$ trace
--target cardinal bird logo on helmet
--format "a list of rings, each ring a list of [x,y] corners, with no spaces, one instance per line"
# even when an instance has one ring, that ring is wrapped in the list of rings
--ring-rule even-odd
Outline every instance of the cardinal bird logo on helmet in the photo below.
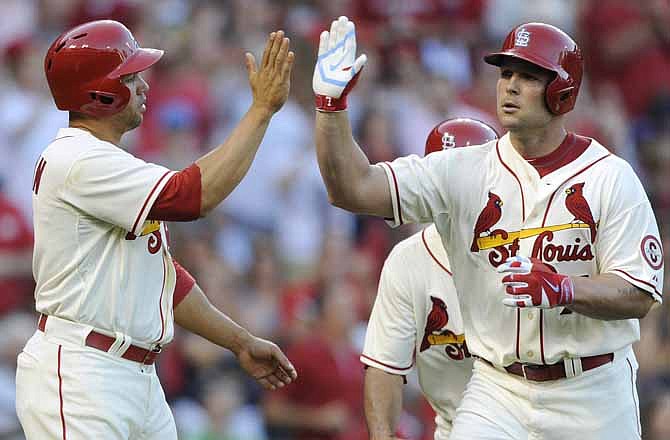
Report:
[[[490,230],[500,219],[502,215],[502,210],[503,202],[499,196],[489,191],[488,196],[488,202],[479,215],[475,225],[473,241],[471,247],[471,252],[478,252],[479,250],[478,240],[483,232],[490,232]]]
[[[592,212],[588,203],[583,194],[583,188],[585,183],[581,182],[573,185],[565,190],[566,195],[565,204],[566,208],[574,217],[574,221],[583,222],[589,226],[591,237],[591,243],[595,242],[597,230],[597,225],[594,220]]]

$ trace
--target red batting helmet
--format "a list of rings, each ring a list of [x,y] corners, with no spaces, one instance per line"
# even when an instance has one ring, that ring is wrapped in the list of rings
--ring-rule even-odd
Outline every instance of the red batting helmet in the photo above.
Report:
[[[109,116],[119,112],[126,106],[130,98],[130,89],[120,81],[122,76],[139,72],[145,70],[158,61],[163,54],[163,50],[140,48],[130,31],[121,23],[110,20],[101,20],[82,24],[62,34],[52,43],[46,55],[44,67],[48,83],[56,104],[60,110],[77,111],[91,116],[100,117]]]
[[[545,93],[545,102],[551,112],[558,115],[568,112],[574,108],[581,82],[583,70],[583,60],[581,51],[575,41],[563,31],[551,25],[540,23],[527,23],[519,26],[512,30],[505,40],[501,51],[487,55],[483,58],[489,64],[501,66],[503,57],[512,57],[527,61],[555,73],[556,77],[548,84]]]
[[[443,121],[436,125],[427,137],[425,149],[425,155],[438,151],[450,148],[484,144],[492,140],[498,139],[498,135],[494,129],[488,125],[480,121],[469,118],[456,118]]]

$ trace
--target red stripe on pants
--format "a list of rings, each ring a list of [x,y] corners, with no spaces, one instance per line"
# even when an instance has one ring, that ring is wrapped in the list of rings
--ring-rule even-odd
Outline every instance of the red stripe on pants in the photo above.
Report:
[[[58,352],[58,372],[59,388],[60,408],[60,412],[62,428],[62,440],[66,440],[66,429],[64,417],[63,404],[62,384],[61,369],[61,355],[62,347],[63,346],[59,345]]]

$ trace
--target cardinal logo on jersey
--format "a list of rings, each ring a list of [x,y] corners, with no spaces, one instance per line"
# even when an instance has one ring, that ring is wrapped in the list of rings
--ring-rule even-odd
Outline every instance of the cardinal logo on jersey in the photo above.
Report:
[[[488,196],[488,202],[479,215],[474,228],[474,235],[470,250],[477,253],[480,249],[478,242],[480,235],[484,232],[488,232],[490,235],[490,230],[500,219],[502,215],[502,210],[503,202],[499,196],[489,191]]]
[[[464,334],[457,335],[452,331],[445,328],[449,321],[449,316],[447,311],[447,307],[443,300],[434,296],[430,296],[432,307],[427,317],[423,338],[420,347],[420,353],[425,351],[434,345],[444,345],[447,355],[454,360],[461,360],[465,357],[470,357],[465,341]]]
[[[595,242],[597,230],[597,225],[594,220],[592,212],[588,203],[583,194],[584,181],[573,185],[565,190],[566,195],[565,205],[568,210],[574,217],[573,222],[581,222],[586,224],[589,226],[591,239],[591,243]]]
[[[521,248],[521,240],[533,238],[530,257],[539,259],[546,262],[592,261],[594,257],[592,246],[596,239],[599,222],[594,220],[594,215],[583,193],[584,181],[572,185],[565,190],[565,207],[573,219],[568,222],[569,217],[562,223],[545,224],[547,217],[546,212],[541,226],[526,228],[518,230],[491,229],[502,217],[502,200],[495,194],[489,191],[489,200],[477,219],[471,248],[472,252],[491,250],[488,254],[488,260],[493,267],[497,267],[504,262],[507,258],[515,256]],[[565,235],[564,232],[586,229],[590,230],[584,233]],[[563,218],[568,216],[557,213]]]
[[[160,249],[162,244],[162,240],[160,230],[161,221],[149,220],[143,224],[143,228],[140,234],[140,237],[150,235],[147,245],[147,248],[150,254],[156,254]],[[134,240],[138,237],[130,232],[126,233],[126,240]]]

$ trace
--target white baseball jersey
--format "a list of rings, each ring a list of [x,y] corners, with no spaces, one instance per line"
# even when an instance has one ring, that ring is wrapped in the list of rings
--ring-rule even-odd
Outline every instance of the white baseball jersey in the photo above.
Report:
[[[119,332],[131,337],[133,342],[147,345],[170,342],[173,334],[172,301],[176,276],[167,245],[165,225],[156,221],[145,221],[154,202],[173,173],[164,167],[146,163],[112,144],[98,139],[86,131],[73,128],[60,129],[55,140],[45,149],[36,165],[33,192],[35,243],[33,270],[36,281],[36,310],[42,313],[89,325],[110,332]]]
[[[473,361],[465,343],[462,320],[448,259],[436,228],[433,225],[397,244],[391,252],[384,265],[375,302],[368,325],[363,353],[359,359],[365,364],[393,374],[406,375],[416,365],[420,386],[427,399],[437,414],[435,439],[446,440],[465,387],[472,374]]]
[[[649,201],[639,180],[629,165],[592,139],[585,151],[574,160],[542,177],[513,147],[507,134],[498,141],[479,146],[438,152],[423,158],[412,156],[398,159],[389,164],[378,164],[386,171],[392,196],[395,224],[406,222],[435,222],[451,261],[470,352],[502,367],[518,360],[526,363],[551,364],[568,357],[583,357],[618,351],[639,339],[639,323],[637,319],[607,321],[590,318],[561,307],[547,310],[532,308],[520,309],[504,306],[501,301],[505,295],[502,276],[494,269],[510,256],[517,255],[540,258],[560,273],[577,276],[592,276],[606,273],[615,274],[648,293],[658,302],[662,301],[663,256],[657,225]]]

